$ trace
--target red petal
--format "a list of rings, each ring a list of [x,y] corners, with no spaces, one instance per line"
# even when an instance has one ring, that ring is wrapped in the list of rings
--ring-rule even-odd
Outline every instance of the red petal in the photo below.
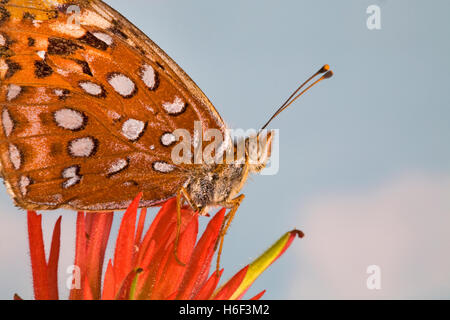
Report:
[[[33,278],[34,295],[36,300],[49,300],[50,298],[48,276],[44,245],[42,233],[41,216],[37,215],[35,211],[28,211],[27,213],[29,244],[31,261]]]
[[[94,213],[88,213],[88,216],[92,215],[91,229],[87,243],[87,253],[85,267],[86,265],[86,274],[90,285],[91,293],[94,299],[99,299],[101,294],[101,279],[104,256],[113,218],[113,213],[103,212],[98,212]]]
[[[12,299],[17,300],[23,300],[18,294],[14,294],[14,298]]]
[[[176,298],[177,292],[175,292],[171,294],[164,299],[165,300],[174,300]]]
[[[140,199],[142,196],[142,191],[132,202],[123,216],[116,242],[114,257],[114,268],[116,281],[120,284],[130,272],[132,268],[132,261],[135,250],[134,249],[135,239],[136,221],[137,211]]]
[[[130,297],[131,291],[133,286],[133,282],[137,281],[137,278],[142,271],[142,269],[138,268],[140,269],[133,270],[126,276],[123,282],[117,295],[117,299],[120,300],[127,300],[134,299],[134,297]]]
[[[141,242],[142,236],[146,218],[147,212],[147,208],[142,208],[141,211],[139,218],[136,234],[135,243],[136,246],[139,247]]]
[[[156,250],[158,250],[162,247],[167,246],[171,241],[165,242],[160,240],[168,235],[166,234],[172,234],[175,238],[174,226],[174,222],[176,225],[177,219],[177,215],[176,198],[172,198],[165,202],[155,218],[145,236],[140,249],[140,259],[145,252],[151,240],[155,240],[156,246]],[[189,209],[182,209],[181,213],[182,221],[181,226],[181,230],[183,230],[187,224],[191,221],[191,219],[197,216]],[[139,262],[143,260],[138,259]]]
[[[75,258],[74,265],[79,267],[80,271],[80,275],[81,279],[84,279],[86,270],[85,263],[85,259],[87,251],[86,228],[86,220],[84,212],[78,212],[77,219],[76,235],[76,239]],[[69,300],[78,300],[82,299],[82,290],[74,288],[70,292]],[[80,285],[84,286],[84,282]]]
[[[161,209],[153,220],[151,225],[149,229],[146,233],[139,247],[138,256],[136,262],[136,266],[143,266],[142,262],[144,257],[149,249],[149,247],[152,242],[153,235],[156,225],[158,225],[163,215],[163,211]]]
[[[222,209],[212,218],[197,245],[193,253],[182,282],[177,299],[183,299],[181,300],[191,299],[196,295],[206,280],[210,266],[212,258],[214,254],[214,249],[219,233],[221,229],[225,214],[225,209]]]
[[[145,256],[143,256],[143,259],[139,266],[145,268],[143,269],[148,269],[148,268],[151,263],[155,250],[156,244],[154,240],[152,240],[146,252]]]
[[[58,283],[57,279],[58,265],[60,249],[61,220],[62,217],[60,216],[55,224],[52,239],[48,265],[48,279],[50,292],[50,299],[54,300],[58,300]]]
[[[111,260],[110,259],[105,273],[105,274],[103,282],[103,287],[102,300],[111,300],[115,299],[116,294],[115,289],[115,282],[114,271]]]
[[[245,277],[246,274],[248,270],[248,266],[246,266],[228,281],[218,292],[213,298],[215,300],[228,300],[233,294],[240,285]]]
[[[174,292],[179,286],[183,278],[183,276],[186,270],[186,266],[181,266],[177,260],[176,262],[174,249],[175,241],[167,249],[165,255],[165,263],[163,263],[159,269],[159,273],[156,278],[156,283],[158,284],[154,289],[150,298],[151,299],[163,299],[167,296],[167,292]],[[185,231],[181,233],[178,244],[177,255],[181,262],[187,263],[189,260],[194,249],[198,232],[198,219],[192,219],[191,223],[187,226]]]
[[[265,294],[266,290],[264,290],[258,294],[249,300],[260,300],[261,297]]]
[[[176,235],[177,213],[176,200],[177,199],[173,198],[166,201],[154,219],[144,237],[139,249],[138,257],[136,261],[135,267],[140,267],[144,269],[143,273],[139,278],[138,289],[139,295],[139,299],[148,299],[155,284],[156,278],[161,267],[168,259],[167,253],[170,249],[169,246],[174,242]],[[191,220],[197,216],[192,210],[182,209],[181,214],[181,222],[180,235],[182,234]]]
[[[150,243],[154,244],[151,254],[151,258],[148,262],[148,264],[142,265],[145,272],[140,278],[139,290],[139,299],[144,300],[148,299],[155,285],[157,285],[156,278],[161,265],[164,261],[164,257],[166,256],[167,250],[165,250],[166,244],[170,242],[168,241],[172,234],[166,232],[163,238],[160,238],[158,243],[154,240]],[[174,225],[171,226],[174,228]]]
[[[216,271],[214,271],[210,278],[208,280],[200,290],[196,297],[195,296],[194,300],[205,300],[210,299],[219,282],[224,270],[222,270],[224,269],[220,270],[218,275]]]
[[[86,234],[90,234],[91,233],[93,218],[96,216],[88,213],[85,216],[85,230]],[[86,245],[87,246],[87,242]],[[87,251],[87,247],[86,248]]]
[[[81,299],[84,300],[92,300],[94,299],[89,283],[89,281],[86,276],[84,279],[83,288]]]
[[[166,229],[170,222],[173,218],[174,213],[176,213],[176,198],[173,198],[166,201],[161,208],[152,223],[144,238],[144,242],[146,237],[147,238],[155,236],[155,231],[161,232],[162,227]]]

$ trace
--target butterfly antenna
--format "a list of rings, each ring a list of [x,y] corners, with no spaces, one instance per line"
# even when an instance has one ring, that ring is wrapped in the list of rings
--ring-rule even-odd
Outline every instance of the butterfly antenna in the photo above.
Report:
[[[276,117],[283,111],[287,108],[301,96],[306,92],[312,87],[318,83],[325,79],[332,78],[333,74],[328,64],[323,66],[323,67],[310,77],[294,91],[291,95],[281,106],[275,113],[260,130],[264,130],[270,123]],[[301,90],[317,76],[323,74],[322,76],[307,87],[302,91]]]

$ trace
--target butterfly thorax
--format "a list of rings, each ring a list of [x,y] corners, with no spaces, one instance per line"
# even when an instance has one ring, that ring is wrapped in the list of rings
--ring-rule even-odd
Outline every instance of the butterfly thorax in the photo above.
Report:
[[[206,165],[202,166],[192,178],[187,183],[186,189],[191,199],[193,205],[202,211],[206,211],[208,207],[217,206],[227,206],[231,199],[237,195],[245,182],[248,174],[248,165],[244,164],[221,164],[213,166]]]
[[[193,176],[186,182],[186,190],[189,196],[193,206],[199,209],[201,213],[206,213],[209,207],[219,206],[226,207],[232,206],[232,200],[239,194],[247,179],[249,173],[256,173],[261,171],[265,166],[270,156],[273,133],[270,133],[262,139],[258,136],[255,141],[261,144],[259,148],[255,148],[250,142],[251,137],[244,140],[244,152],[242,156],[239,155],[239,151],[235,144],[233,148],[234,157],[235,161],[231,163],[223,163],[211,165],[200,165]]]

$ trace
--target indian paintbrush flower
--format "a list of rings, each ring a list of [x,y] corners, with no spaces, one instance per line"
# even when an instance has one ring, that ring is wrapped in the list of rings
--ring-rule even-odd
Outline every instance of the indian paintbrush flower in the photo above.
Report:
[[[78,213],[76,229],[75,267],[73,287],[68,298],[72,300],[111,299],[221,299],[241,299],[258,276],[272,263],[279,258],[290,245],[296,236],[304,236],[300,231],[294,230],[285,234],[258,258],[235,274],[232,278],[219,286],[223,270],[209,272],[216,245],[225,217],[225,209],[218,211],[211,219],[198,241],[198,215],[188,208],[183,208],[181,214],[181,228],[177,253],[178,258],[187,264],[182,265],[177,261],[174,252],[177,224],[176,199],[170,199],[162,207],[146,231],[144,225],[148,211],[143,208],[138,216],[138,204],[141,196],[139,194],[123,215],[115,246],[114,257],[108,261],[104,275],[103,270],[105,254],[114,215],[108,212]],[[57,221],[54,228],[48,261],[46,260],[41,223],[42,216],[33,211],[28,211],[28,229],[35,300],[54,300],[59,299],[57,274],[60,248],[61,216]],[[258,299],[266,292],[263,291],[252,299]],[[21,299],[17,294],[14,299]]]

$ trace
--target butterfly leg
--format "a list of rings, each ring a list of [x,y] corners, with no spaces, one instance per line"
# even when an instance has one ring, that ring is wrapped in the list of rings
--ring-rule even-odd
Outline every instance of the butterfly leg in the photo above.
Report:
[[[178,251],[179,238],[180,236],[182,219],[181,218],[181,209],[182,203],[184,198],[195,212],[199,212],[197,207],[192,201],[189,195],[184,187],[182,187],[177,193],[177,224],[176,237],[174,247],[174,255],[176,260],[180,265],[185,266],[186,264],[182,262],[179,258],[177,253]]]
[[[216,268],[216,272],[219,273],[220,267],[220,261],[223,247],[224,239],[225,236],[230,226],[232,221],[234,218],[238,208],[245,197],[246,196],[242,194],[229,202],[226,206],[231,208],[230,212],[227,215],[222,226],[221,231],[219,235],[219,237],[216,243],[215,250],[219,245],[219,248],[217,256]]]

